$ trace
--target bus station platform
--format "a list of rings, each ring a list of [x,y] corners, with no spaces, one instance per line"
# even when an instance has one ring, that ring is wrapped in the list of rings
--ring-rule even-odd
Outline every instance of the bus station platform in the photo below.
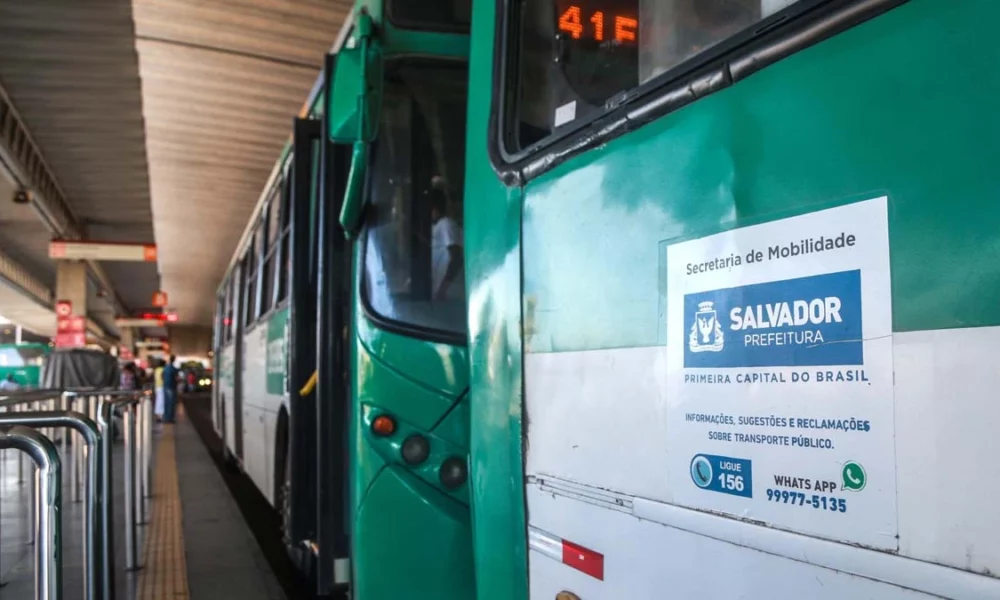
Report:
[[[124,487],[120,474],[124,467],[121,441],[117,441],[114,456],[114,483],[116,600],[227,600],[281,600],[286,598],[218,469],[181,405],[178,409],[177,423],[159,425],[153,436],[151,491],[147,514],[139,519],[138,536],[139,568],[130,572],[125,570]],[[34,545],[30,540],[32,463],[25,458],[23,481],[19,481],[17,450],[6,450],[0,457],[0,600],[34,599]],[[62,528],[62,597],[67,600],[85,599],[82,521],[84,503],[71,501],[68,477],[63,477]]]

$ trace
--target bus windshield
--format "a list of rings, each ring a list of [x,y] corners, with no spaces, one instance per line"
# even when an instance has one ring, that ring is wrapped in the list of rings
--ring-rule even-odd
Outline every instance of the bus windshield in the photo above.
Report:
[[[45,353],[44,347],[36,346],[4,346],[0,348],[0,367],[10,367],[41,366]]]
[[[363,292],[368,308],[383,318],[414,328],[463,336],[466,329],[464,261],[462,235],[467,67],[462,63],[420,61],[388,64],[379,132],[372,161],[371,202],[367,213]]]
[[[518,62],[519,82],[516,106],[517,116],[515,129],[506,133],[512,150],[521,150],[546,137],[562,126],[581,119],[589,119],[614,106],[632,89],[707,53],[721,44],[734,41],[740,33],[750,35],[757,23],[797,4],[800,10],[806,4],[800,0],[523,0],[515,27],[520,41],[511,47],[510,60]]]

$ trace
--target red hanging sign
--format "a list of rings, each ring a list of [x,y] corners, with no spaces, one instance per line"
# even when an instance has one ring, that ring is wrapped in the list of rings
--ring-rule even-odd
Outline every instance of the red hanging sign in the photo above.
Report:
[[[58,348],[80,348],[86,346],[86,318],[72,313],[72,303],[68,301],[57,301],[56,307],[57,331],[54,344]]]

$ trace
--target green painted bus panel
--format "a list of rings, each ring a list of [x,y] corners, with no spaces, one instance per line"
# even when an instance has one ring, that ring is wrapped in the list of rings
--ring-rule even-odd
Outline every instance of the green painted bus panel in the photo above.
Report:
[[[420,31],[399,29],[389,25],[384,29],[385,49],[387,58],[406,55],[423,54],[439,57],[468,58],[469,44],[468,36],[455,34],[431,33]]]
[[[465,483],[449,490],[440,480],[440,467],[449,458],[457,457],[465,461],[467,454],[467,443],[459,446],[440,436],[401,419],[395,419],[397,428],[395,434],[388,436],[377,436],[371,429],[373,420],[386,412],[379,406],[361,403],[359,427],[367,446],[377,452],[384,463],[403,469],[421,479],[424,483],[468,506],[468,487]],[[422,435],[429,442],[429,454],[421,464],[410,466],[402,460],[402,448],[405,441],[413,435]]]
[[[433,430],[434,434],[455,445],[463,448],[468,449],[469,445],[469,423],[470,419],[469,412],[469,399],[466,393]]]
[[[472,24],[465,192],[466,280],[468,295],[470,394],[470,469],[477,600],[526,600],[528,592],[526,524],[523,483],[522,422],[521,257],[521,190],[504,188],[490,165],[487,149],[492,89],[495,12],[493,3],[473,2]]]
[[[362,340],[357,349],[358,355],[358,380],[362,385],[358,390],[358,399],[362,402],[369,402],[392,415],[410,422],[428,432],[446,413],[453,403],[454,399],[428,389],[418,380],[405,377],[395,366],[404,367],[410,366],[405,362],[388,362],[373,355]]]
[[[474,583],[472,557],[466,549],[472,547],[467,508],[438,492],[400,467],[387,467],[369,491],[358,513],[353,534],[358,549],[354,563],[355,575],[353,597],[363,600],[382,599],[424,598],[438,600],[471,600]]]
[[[468,482],[454,491],[445,490],[436,479],[439,463],[455,454],[466,455],[468,445],[458,445],[427,430],[446,414],[451,401],[398,374],[373,355],[366,344],[373,344],[395,364],[410,365],[407,354],[393,354],[394,347],[404,350],[412,340],[378,330],[366,320],[360,301],[357,277],[353,283],[353,314],[351,364],[356,377],[352,381],[351,427],[349,431],[351,475],[350,482],[353,597],[363,600],[422,597],[444,600],[467,600],[473,597],[474,584],[468,502]],[[401,462],[401,442],[416,432],[430,439],[432,452],[423,464],[413,469]],[[371,421],[392,405],[398,428],[396,434],[387,438],[376,438],[371,431]],[[429,418],[423,427],[407,420],[410,412]],[[355,270],[361,267],[360,252],[356,252]],[[441,345],[415,343],[424,350]],[[439,360],[451,353],[434,351]],[[429,420],[430,413],[437,411],[437,418]],[[464,363],[453,363],[464,369]],[[464,351],[458,357],[464,361]]]
[[[1000,120],[993,109],[1000,87],[994,52],[984,51],[982,37],[967,35],[971,25],[1000,15],[1000,4],[981,0],[957,3],[912,2],[769,67],[747,79],[567,162],[528,185],[524,209],[524,299],[520,297],[518,201],[512,189],[506,197],[488,163],[486,126],[491,98],[495,10],[488,2],[474,5],[466,187],[477,194],[466,206],[467,278],[470,291],[471,445],[478,600],[522,600],[527,594],[523,498],[521,365],[518,333],[522,306],[529,351],[557,351],[664,344],[664,268],[666,244],[885,194],[889,197],[895,331],[1000,324],[1000,265],[992,258],[1000,247],[1000,209],[992,159],[1000,144]],[[513,549],[512,554],[491,552],[497,547]]]
[[[665,247],[668,243],[883,195],[888,195],[894,331],[904,331],[1000,325],[1000,262],[990,259],[1000,247],[1000,180],[996,175],[995,157],[1000,151],[1000,120],[995,111],[1000,85],[995,52],[983,52],[981,37],[968,35],[969,24],[1000,17],[1000,4],[985,0],[950,3],[911,2],[790,57],[732,86],[570,161],[527,186],[524,228],[526,308],[533,335],[527,344],[531,351],[562,351],[664,344]]]
[[[265,355],[266,359],[266,392],[271,395],[283,395],[285,391],[285,383],[288,367],[288,358],[287,347],[289,332],[289,310],[287,305],[275,311],[268,320],[267,326]]]
[[[406,597],[415,589],[428,589],[427,596],[444,600],[464,600],[473,597],[472,556],[469,523],[469,483],[450,491],[440,483],[438,470],[445,458],[468,456],[468,421],[455,425],[448,417],[465,414],[452,406],[468,386],[467,351],[463,348],[419,340],[381,330],[367,319],[360,300],[358,280],[354,281],[352,366],[353,370],[350,443],[352,518],[351,531],[355,597],[365,600]],[[431,453],[422,464],[410,467],[401,460],[401,445],[408,436],[419,433],[430,441]],[[397,422],[397,432],[388,438],[376,437],[371,430],[372,419],[383,413],[391,414]],[[361,267],[361,250],[356,248],[356,268]],[[421,552],[411,552],[413,543],[420,544]],[[446,424],[442,433],[431,431]]]
[[[438,343],[400,335],[381,329],[366,318],[362,317],[357,319],[358,335],[373,357],[385,364],[390,365],[405,378],[442,395],[454,398],[468,386],[467,359],[467,350],[463,347]],[[360,315],[364,314],[360,300],[355,312]]]
[[[0,381],[6,380],[9,375],[13,375],[16,383],[23,388],[38,388],[40,384],[42,363],[52,350],[48,344],[34,343],[24,343],[22,344],[6,344],[0,345]],[[24,356],[20,350],[30,355],[26,365]]]
[[[470,468],[476,568],[477,600],[523,600],[527,598],[526,516],[524,507],[522,433],[522,377],[520,227],[521,198],[517,190],[505,190],[496,179],[483,152],[482,163],[474,165],[471,159],[477,158],[477,150],[471,153],[467,169],[467,189],[474,185],[477,192],[475,207],[466,204],[465,222],[467,246],[466,274],[469,293],[470,429]],[[469,148],[485,148],[485,131],[479,134],[470,129]],[[470,105],[470,119],[480,111]]]
[[[0,381],[6,380],[8,376],[13,375],[15,383],[22,388],[39,388],[41,368],[37,366],[22,366],[18,367],[0,366]]]

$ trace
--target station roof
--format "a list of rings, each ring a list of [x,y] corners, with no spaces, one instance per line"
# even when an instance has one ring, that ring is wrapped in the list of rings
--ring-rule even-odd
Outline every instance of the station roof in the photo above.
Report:
[[[0,3],[0,87],[27,131],[58,191],[45,200],[65,212],[65,219],[43,219],[30,207],[11,203],[7,194],[0,198],[0,251],[16,261],[40,283],[54,288],[55,264],[47,258],[48,241],[54,237],[157,243],[159,263],[103,262],[96,266],[95,296],[105,282],[113,290],[106,303],[95,298],[94,309],[115,312],[138,311],[150,306],[153,291],[165,290],[182,323],[209,325],[214,308],[216,288],[297,115],[350,8],[350,0],[147,0],[45,1]]]

